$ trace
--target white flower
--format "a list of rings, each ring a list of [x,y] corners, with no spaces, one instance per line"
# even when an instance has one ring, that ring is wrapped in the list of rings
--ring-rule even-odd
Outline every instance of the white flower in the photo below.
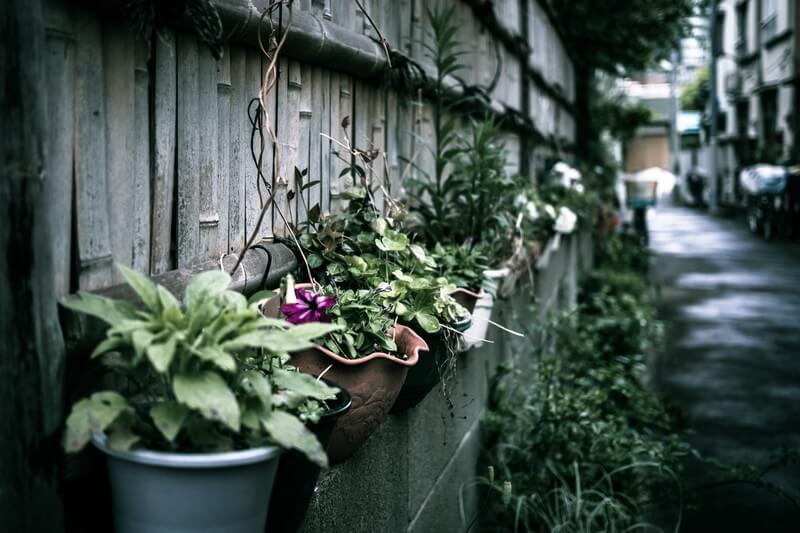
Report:
[[[573,183],[581,180],[582,175],[578,170],[563,162],[558,162],[553,166],[553,171],[559,175],[563,186],[567,188],[571,187]]]
[[[554,226],[555,231],[562,234],[568,234],[574,231],[577,221],[577,215],[570,209],[562,206],[559,211],[559,213]]]
[[[582,194],[584,193],[584,186],[580,183],[578,182],[573,185],[573,188],[577,193]]]
[[[539,218],[539,213],[536,205],[533,201],[528,201],[524,207],[524,211],[526,216],[529,220],[533,221]]]
[[[545,213],[551,218],[554,219],[556,218],[556,212],[554,208],[551,204],[546,204],[544,208]]]
[[[518,208],[523,208],[526,204],[528,201],[527,195],[524,193],[520,193],[515,197],[514,202],[514,206]]]

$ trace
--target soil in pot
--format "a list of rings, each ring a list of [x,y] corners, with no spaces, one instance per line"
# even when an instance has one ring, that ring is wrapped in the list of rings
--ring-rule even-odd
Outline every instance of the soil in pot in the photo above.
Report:
[[[270,502],[266,532],[283,533],[295,533],[301,529],[321,468],[310,461],[301,453],[291,449],[282,455],[275,480],[276,489],[273,493]],[[345,389],[332,382],[324,380],[330,385],[339,387],[340,391],[318,423],[309,426],[310,430],[316,435],[323,447],[327,448],[335,426],[339,418],[348,412],[351,406],[351,398]]]
[[[345,388],[352,398],[352,409],[339,419],[332,434],[328,449],[329,460],[333,464],[343,461],[351,456],[386,418],[405,380],[408,369],[417,364],[421,351],[428,351],[428,346],[413,330],[398,324],[395,338],[400,353],[407,354],[407,359],[401,359],[392,355],[376,352],[358,359],[347,359],[320,346],[292,355],[289,363],[303,371],[316,376],[323,374],[325,378]]]
[[[421,355],[419,363],[410,369],[405,381],[391,410],[391,414],[398,414],[418,405],[437,384],[441,382],[447,370],[449,363],[448,359],[450,355],[444,338],[444,329],[434,334],[422,332],[420,335],[429,347],[429,353]],[[462,332],[469,328],[472,319],[468,318],[451,325],[452,328]]]
[[[122,452],[108,448],[103,436],[95,436],[92,441],[107,457],[111,483],[115,529],[116,533],[194,533],[198,531],[224,531],[228,533],[263,533],[268,511],[265,502],[269,500],[281,450],[274,446],[219,453],[172,453],[143,450]]]

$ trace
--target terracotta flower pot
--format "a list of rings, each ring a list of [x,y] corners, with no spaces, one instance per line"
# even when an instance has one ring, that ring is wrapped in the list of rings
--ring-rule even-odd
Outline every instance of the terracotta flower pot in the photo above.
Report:
[[[476,303],[485,293],[482,287],[478,292],[471,291],[465,288],[458,288],[450,294],[458,303],[464,307],[471,313],[472,313],[475,307]]]
[[[408,327],[398,325],[389,331],[390,336],[396,333],[395,338],[399,351],[408,357],[403,359],[381,352],[375,352],[357,359],[345,358],[318,344],[312,349],[296,353],[291,356],[290,363],[302,371],[317,376],[324,373],[325,378],[346,389],[352,399],[352,406],[349,412],[340,418],[332,434],[328,449],[329,458],[332,464],[338,463],[350,457],[367,439],[386,418],[404,382],[409,368],[417,364],[421,351],[427,351],[428,347],[424,340]]]
[[[429,353],[421,355],[419,364],[409,369],[407,377],[390,412],[394,414],[403,412],[418,405],[441,380],[442,369],[447,367],[448,359],[448,350],[443,337],[443,331],[431,334],[423,332],[420,335],[429,348]],[[471,318],[467,318],[449,326],[462,332],[468,329],[471,324]]]

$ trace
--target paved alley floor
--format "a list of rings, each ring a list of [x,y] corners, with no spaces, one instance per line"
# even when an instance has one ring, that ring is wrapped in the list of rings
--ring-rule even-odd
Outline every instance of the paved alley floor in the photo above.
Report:
[[[657,291],[660,318],[665,322],[665,348],[653,364],[654,384],[680,411],[692,433],[690,440],[702,453],[725,460],[764,464],[784,445],[800,446],[800,243],[781,240],[767,243],[747,231],[744,221],[738,218],[720,218],[692,208],[665,206],[650,214],[650,244],[655,254],[652,275]],[[762,532],[782,531],[800,532],[800,510],[779,497],[751,487],[733,485],[699,491],[699,510],[686,510],[681,531]],[[800,466],[773,468],[765,479],[800,493]],[[703,482],[702,466],[690,466],[687,476],[689,484]]]

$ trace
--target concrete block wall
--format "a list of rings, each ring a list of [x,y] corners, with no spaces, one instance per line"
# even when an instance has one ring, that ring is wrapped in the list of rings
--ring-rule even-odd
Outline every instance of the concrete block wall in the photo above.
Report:
[[[304,525],[303,533],[429,533],[462,531],[479,510],[478,488],[468,483],[483,472],[477,471],[482,442],[481,419],[487,408],[490,382],[498,366],[509,358],[509,346],[518,339],[491,326],[487,336],[492,342],[459,355],[457,381],[450,396],[454,406],[449,409],[438,386],[416,407],[402,414],[392,415],[351,459],[324,472],[321,476]],[[535,287],[517,291],[512,299],[496,301],[491,320],[513,327],[529,326],[550,311],[574,305],[578,280],[592,265],[592,237],[588,231],[563,239],[546,268],[535,272]],[[463,502],[464,518],[460,512],[459,497]],[[534,308],[529,305],[533,300],[540,304]]]

